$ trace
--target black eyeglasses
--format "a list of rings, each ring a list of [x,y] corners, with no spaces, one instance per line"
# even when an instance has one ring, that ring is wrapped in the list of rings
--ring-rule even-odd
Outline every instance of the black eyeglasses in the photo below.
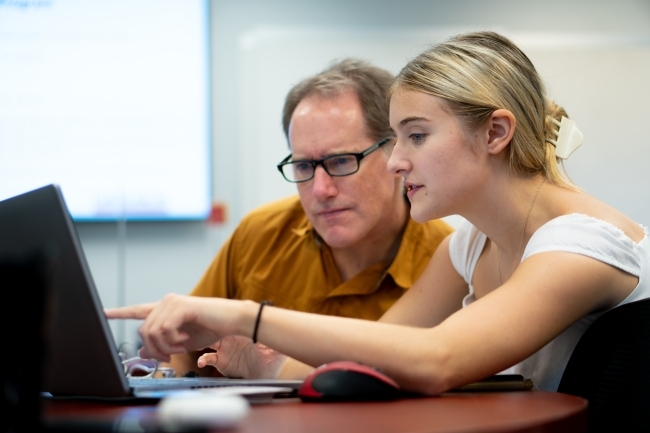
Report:
[[[277,165],[278,169],[287,181],[296,183],[308,181],[314,177],[315,170],[317,166],[321,165],[329,175],[335,177],[347,176],[356,173],[359,169],[361,160],[368,155],[390,141],[394,137],[387,137],[374,144],[365,150],[359,153],[349,153],[333,155],[317,160],[304,160],[290,161],[292,154],[288,156]]]

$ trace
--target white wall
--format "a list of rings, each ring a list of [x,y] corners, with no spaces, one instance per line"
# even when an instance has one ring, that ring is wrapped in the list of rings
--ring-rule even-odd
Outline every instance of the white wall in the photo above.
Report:
[[[126,237],[119,238],[117,224],[101,223],[78,224],[78,230],[105,307],[156,300],[168,292],[186,293],[192,288],[218,249],[243,215],[264,202],[293,193],[293,187],[282,180],[274,165],[288,153],[281,129],[281,108],[285,92],[298,80],[323,68],[332,59],[351,55],[366,58],[395,72],[427,44],[460,31],[490,29],[503,32],[522,45],[547,81],[552,95],[567,109],[585,135],[585,144],[571,158],[566,167],[574,180],[595,195],[619,208],[646,225],[650,225],[650,173],[645,167],[650,159],[650,147],[643,128],[650,116],[650,86],[645,79],[650,75],[650,3],[645,0],[565,0],[533,1],[511,0],[388,1],[356,0],[313,2],[296,0],[232,1],[212,0],[213,198],[228,205],[228,223],[218,227],[199,222],[127,223]],[[136,340],[136,323],[113,327],[118,342]]]

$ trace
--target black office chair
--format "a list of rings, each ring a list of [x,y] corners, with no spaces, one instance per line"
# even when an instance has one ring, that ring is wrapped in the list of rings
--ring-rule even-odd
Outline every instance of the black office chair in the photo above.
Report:
[[[571,356],[558,388],[558,392],[576,395],[586,398],[589,402],[588,421],[590,432],[650,432],[650,298],[621,306],[606,313],[596,320],[580,339]]]

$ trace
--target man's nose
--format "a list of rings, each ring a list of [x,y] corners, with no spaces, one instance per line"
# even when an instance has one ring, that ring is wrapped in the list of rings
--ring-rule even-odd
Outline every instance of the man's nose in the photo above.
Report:
[[[316,166],[314,173],[312,190],[313,196],[319,200],[324,200],[332,197],[337,195],[338,191],[335,185],[335,181],[325,170],[322,166]]]

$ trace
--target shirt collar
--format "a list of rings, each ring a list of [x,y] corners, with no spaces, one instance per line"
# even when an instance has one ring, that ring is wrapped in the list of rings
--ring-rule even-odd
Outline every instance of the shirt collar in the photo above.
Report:
[[[393,279],[397,285],[404,289],[410,288],[414,284],[413,273],[414,259],[415,249],[418,241],[422,236],[423,230],[423,226],[417,223],[409,217],[397,254],[389,267],[387,272]]]
[[[383,273],[383,277],[370,287],[358,288],[355,292],[360,290],[366,293],[371,293],[379,287],[379,283],[389,274],[398,286],[405,290],[409,288],[413,285],[413,262],[417,240],[421,237],[423,229],[422,225],[418,224],[409,217],[400,244],[398,251],[393,261]],[[299,226],[293,229],[293,233],[300,237],[307,236],[311,236],[316,246],[321,248],[325,245],[323,240],[314,229],[309,219],[305,217]],[[385,264],[375,264],[366,269],[369,270],[378,266],[383,268]],[[340,290],[335,290],[330,295],[338,295]]]
[[[292,232],[299,237],[310,236],[313,240],[316,246],[321,247],[324,245],[324,242],[318,233],[314,229],[309,219],[305,216],[304,220],[300,223],[298,227],[292,229]]]

